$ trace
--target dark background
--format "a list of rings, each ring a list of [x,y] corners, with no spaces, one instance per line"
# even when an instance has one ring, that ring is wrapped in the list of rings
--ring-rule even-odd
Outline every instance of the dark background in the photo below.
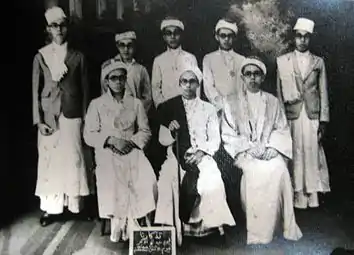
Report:
[[[303,15],[316,21],[316,34],[312,42],[312,51],[325,59],[328,73],[331,121],[328,127],[324,143],[329,167],[332,192],[323,197],[326,204],[338,210],[353,210],[354,198],[354,132],[353,128],[354,110],[354,2],[343,0],[291,1],[281,0],[281,7],[285,10],[291,7],[296,17]],[[36,130],[32,125],[32,98],[31,83],[32,61],[38,49],[44,45],[45,37],[44,0],[17,0],[15,5],[16,21],[16,59],[15,66],[21,66],[21,72],[16,78],[16,83],[21,85],[21,93],[16,94],[16,101],[6,108],[10,118],[5,135],[8,145],[6,149],[8,158],[1,171],[1,186],[4,190],[1,195],[4,201],[11,202],[12,206],[6,206],[6,202],[2,202],[2,223],[9,223],[17,216],[34,208],[38,208],[38,201],[34,194],[36,179],[37,153],[36,142]],[[83,12],[84,20],[73,25],[73,43],[88,56],[92,97],[98,96],[100,66],[103,61],[116,54],[113,37],[114,31],[122,27],[122,23],[116,20],[95,21],[94,2],[86,0]],[[228,0],[179,0],[175,6],[170,6],[171,10],[182,18],[186,25],[184,48],[195,54],[200,64],[205,54],[217,48],[213,38],[213,31],[216,21],[225,14],[228,8]],[[125,12],[125,20],[133,24],[137,32],[139,41],[137,59],[151,69],[153,58],[164,50],[159,30],[159,25],[166,12],[166,7],[159,7],[146,14],[129,11]],[[247,40],[241,32],[235,47],[241,54],[248,55],[251,51]],[[68,2],[59,1],[64,10],[68,12]],[[270,91],[274,91],[274,86],[269,86]]]

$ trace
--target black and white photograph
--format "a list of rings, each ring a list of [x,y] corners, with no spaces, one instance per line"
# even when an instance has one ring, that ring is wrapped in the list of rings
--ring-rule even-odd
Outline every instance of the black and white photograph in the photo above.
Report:
[[[354,255],[354,0],[30,0],[17,0],[11,18],[16,21],[15,71],[5,112],[8,120],[3,130],[7,139],[5,161],[1,171],[0,255],[187,255],[191,254]]]

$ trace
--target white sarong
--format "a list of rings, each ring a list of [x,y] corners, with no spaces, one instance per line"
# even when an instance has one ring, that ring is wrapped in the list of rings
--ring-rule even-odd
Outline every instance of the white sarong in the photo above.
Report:
[[[79,197],[88,195],[89,191],[87,181],[85,165],[82,147],[82,143],[81,128],[82,122],[81,118],[69,119],[61,115],[59,118],[59,129],[51,135],[47,136],[43,136],[38,131],[38,173],[36,190],[35,194],[41,198],[41,209],[50,213],[56,214],[61,213],[65,205],[70,205],[69,208],[75,212],[79,212]]]

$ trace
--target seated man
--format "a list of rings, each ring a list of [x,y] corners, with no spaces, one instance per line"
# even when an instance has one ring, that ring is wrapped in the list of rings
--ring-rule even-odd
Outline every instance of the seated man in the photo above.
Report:
[[[259,89],[266,75],[266,67],[257,57],[245,59],[241,66],[243,84],[240,93],[228,98],[224,108],[224,114],[222,122],[222,138],[225,149],[234,159],[235,165],[243,170],[243,176],[241,182],[241,197],[246,216],[247,232],[247,244],[271,243],[278,219],[282,219],[283,232],[285,239],[296,240],[301,238],[302,234],[295,220],[291,181],[287,166],[287,160],[292,158],[292,141],[285,114],[276,97]]]
[[[100,217],[111,219],[111,242],[118,242],[121,237],[124,241],[128,239],[131,228],[138,225],[143,218],[149,224],[149,214],[155,210],[157,193],[156,178],[152,167],[142,151],[151,135],[145,110],[141,101],[125,93],[126,89],[127,70],[122,62],[113,62],[103,68],[103,75],[104,81],[107,85],[107,89],[104,94],[90,103],[86,117],[84,131],[84,138],[87,144],[95,148],[96,164],[97,192]]]
[[[167,159],[162,166],[158,183],[158,189],[159,193],[155,218],[155,224],[175,225],[177,230],[177,241],[181,246],[182,237],[181,230],[183,226],[185,235],[204,236],[218,229],[223,236],[223,225],[236,225],[227,204],[224,185],[217,165],[213,158],[214,153],[218,150],[220,143],[219,123],[216,110],[213,105],[203,101],[196,96],[202,75],[198,67],[192,66],[183,68],[180,76],[179,85],[182,89],[182,95],[174,97],[160,105],[158,109],[158,114],[161,125],[159,139],[161,144],[168,147]]]

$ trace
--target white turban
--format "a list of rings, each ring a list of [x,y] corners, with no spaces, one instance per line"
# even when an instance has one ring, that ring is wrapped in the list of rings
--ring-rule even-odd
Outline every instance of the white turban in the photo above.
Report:
[[[202,72],[201,71],[197,65],[186,65],[184,66],[180,69],[180,73],[179,77],[181,77],[185,72],[189,71],[193,72],[196,76],[200,84],[202,82],[203,76]]]
[[[313,33],[315,22],[311,20],[306,18],[298,18],[298,19],[293,29],[296,30],[303,30],[308,32],[309,33]]]
[[[126,31],[128,32],[119,33],[115,35],[115,41],[117,42],[124,39],[131,39],[135,40],[137,37],[136,38],[136,33],[133,31]]]
[[[215,32],[217,32],[219,29],[224,28],[229,29],[235,33],[235,36],[238,32],[238,28],[236,24],[237,23],[232,23],[227,21],[223,19],[220,19],[217,23],[215,28]]]
[[[263,71],[263,72],[265,76],[267,72],[265,64],[261,61],[255,58],[247,58],[242,62],[240,70],[242,71],[245,66],[250,65],[254,65],[258,67]]]
[[[115,70],[120,69],[125,69],[123,70],[127,71],[126,64],[120,61],[116,61],[112,60],[109,64],[108,62],[104,67],[103,65],[101,76],[102,80],[104,80],[108,75],[110,73]]]
[[[66,16],[64,12],[60,7],[56,6],[49,8],[45,13],[45,17],[47,21],[48,24],[50,24],[57,20],[66,19]]]
[[[177,19],[166,19],[161,22],[161,24],[160,29],[162,30],[167,27],[169,26],[173,26],[178,27],[182,30],[184,30],[184,26],[183,22]]]

